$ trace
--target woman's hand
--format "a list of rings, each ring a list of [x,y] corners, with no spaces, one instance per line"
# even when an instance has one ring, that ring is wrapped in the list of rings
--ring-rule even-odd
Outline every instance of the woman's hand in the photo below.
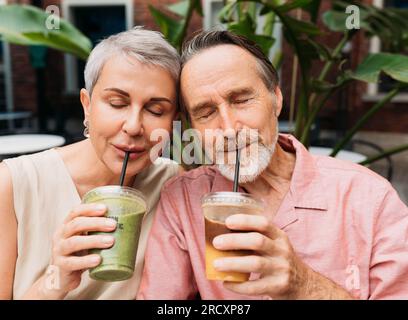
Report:
[[[47,281],[47,276],[46,274],[42,288],[48,293],[54,291],[53,296],[57,294],[62,297],[79,286],[81,281],[81,275],[86,270],[95,267],[101,263],[101,257],[97,254],[86,254],[87,250],[96,248],[105,249],[111,247],[114,243],[114,237],[110,235],[87,235],[88,232],[96,231],[105,232],[111,232],[115,230],[116,226],[116,221],[109,218],[103,217],[107,209],[105,205],[101,204],[81,204],[70,212],[63,224],[55,233],[53,239],[52,257],[51,264],[53,270],[57,272],[48,275],[54,277],[58,274],[58,281]]]

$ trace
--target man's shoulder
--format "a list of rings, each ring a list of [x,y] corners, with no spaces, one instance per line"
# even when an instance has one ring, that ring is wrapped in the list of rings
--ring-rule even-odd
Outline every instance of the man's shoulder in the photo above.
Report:
[[[340,183],[345,183],[349,182],[373,186],[383,189],[391,187],[390,182],[380,175],[368,168],[362,165],[348,161],[346,161],[326,156],[314,156],[317,169],[322,178],[332,181],[334,180]]]

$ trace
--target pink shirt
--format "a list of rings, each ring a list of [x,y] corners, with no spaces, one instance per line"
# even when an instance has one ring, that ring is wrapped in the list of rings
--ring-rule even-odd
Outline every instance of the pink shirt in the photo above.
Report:
[[[309,267],[332,280],[350,292],[354,297],[362,299],[408,299],[408,210],[388,181],[364,167],[332,158],[312,155],[292,136],[280,135],[279,142],[284,149],[296,153],[296,161],[290,188],[272,222],[287,234],[296,253]],[[210,192],[232,190],[232,183],[221,175],[214,167],[203,166],[170,180],[163,189],[148,243],[143,276],[138,296],[139,299],[192,299],[198,296],[204,299],[261,299],[266,297],[254,297],[238,295],[224,288],[222,282],[205,280],[204,243],[204,221],[199,201],[203,195]]]

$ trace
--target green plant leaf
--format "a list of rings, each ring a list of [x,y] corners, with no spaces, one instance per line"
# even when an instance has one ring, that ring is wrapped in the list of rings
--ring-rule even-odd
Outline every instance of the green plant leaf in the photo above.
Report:
[[[362,81],[375,83],[378,82],[379,77],[381,72],[383,72],[392,78],[396,80],[401,82],[408,83],[408,56],[401,55],[397,54],[385,53],[369,54],[366,59],[362,62],[351,76],[355,79]]]
[[[231,21],[234,10],[233,10],[236,5],[236,2],[233,2],[229,3],[222,8],[218,14],[218,18],[221,23],[226,23]]]
[[[269,52],[275,41],[275,40],[272,36],[259,35],[255,33],[256,29],[256,25],[247,12],[240,21],[234,23],[230,23],[227,29],[237,34],[242,35],[253,41],[258,44],[264,53],[268,56]]]
[[[298,34],[305,34],[314,36],[321,35],[323,32],[315,25],[311,23],[293,18],[289,15],[285,17],[286,19],[286,23],[290,26],[292,30]]]
[[[284,4],[279,6],[276,8],[279,12],[283,14],[295,9],[301,8],[305,8],[308,6],[309,6],[315,2],[317,2],[313,0],[293,0],[295,1],[288,2]]]
[[[157,9],[149,4],[149,9],[155,21],[159,26],[161,31],[168,41],[174,46],[176,46],[181,33],[183,29],[183,21],[178,21],[170,17],[166,14]]]
[[[16,44],[23,45],[42,45],[76,55],[82,59],[86,59],[92,49],[92,45],[91,41],[69,22],[59,17],[59,29],[47,29],[46,19],[52,19],[48,13],[38,8],[27,5],[6,5],[0,7],[0,32],[3,40]]]
[[[256,30],[256,25],[252,19],[249,14],[245,13],[243,16],[239,21],[231,23],[228,25],[228,29],[242,35],[249,36],[257,31]]]
[[[181,17],[185,17],[187,14],[189,6],[189,0],[184,0],[167,6],[168,10],[180,16]]]
[[[321,3],[321,0],[313,0],[311,3],[303,7],[308,12],[309,12],[311,19],[312,22],[316,23],[317,21]]]
[[[197,13],[202,17],[203,17],[204,13],[203,15],[202,3],[201,5],[201,0],[195,0],[195,4],[194,8]]]

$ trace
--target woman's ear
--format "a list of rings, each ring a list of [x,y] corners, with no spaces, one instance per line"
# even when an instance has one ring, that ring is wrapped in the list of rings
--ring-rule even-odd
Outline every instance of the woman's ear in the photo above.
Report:
[[[80,92],[80,100],[83,108],[84,114],[84,118],[86,119],[89,117],[90,113],[91,103],[91,99],[89,93],[86,89],[82,88]]]

